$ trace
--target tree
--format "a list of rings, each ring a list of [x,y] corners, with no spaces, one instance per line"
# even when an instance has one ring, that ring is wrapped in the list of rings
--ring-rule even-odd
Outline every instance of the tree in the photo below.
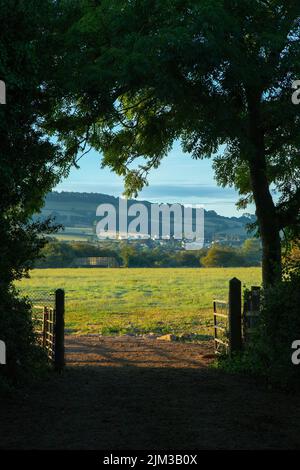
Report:
[[[137,253],[134,246],[129,244],[130,243],[123,243],[121,249],[120,248],[120,253],[123,263],[124,267],[131,267],[132,261],[136,258],[137,254]]]
[[[45,194],[53,187],[67,170],[67,160],[58,145],[49,139],[41,128],[42,122],[49,113],[54,101],[55,88],[50,83],[53,73],[52,26],[56,16],[55,3],[51,0],[40,2],[36,0],[20,1],[2,0],[0,11],[1,34],[0,49],[0,76],[6,85],[6,105],[0,105],[0,171],[1,175],[0,188],[0,242],[1,246],[0,269],[0,323],[1,339],[7,343],[8,370],[15,372],[16,367],[25,371],[26,364],[33,359],[34,340],[29,303],[19,297],[14,287],[14,282],[27,274],[45,241],[43,234],[55,230],[49,222],[32,222],[31,217],[42,205]],[[5,368],[1,368],[1,374],[5,372]]]
[[[246,239],[244,243],[241,250],[241,254],[244,256],[248,266],[257,266],[261,264],[261,243],[259,239]]]
[[[176,253],[175,257],[178,261],[179,266],[190,267],[198,267],[200,266],[199,259],[199,251],[184,251],[186,250],[179,252]]]
[[[0,238],[2,253],[0,260],[1,286],[5,288],[25,274],[32,265],[34,258],[43,244],[42,233],[51,231],[49,222],[31,222],[31,216],[41,208],[45,194],[56,184],[66,169],[64,157],[58,146],[49,140],[41,129],[41,124],[52,105],[50,93],[47,86],[50,78],[51,48],[51,27],[54,17],[53,2],[46,0],[41,4],[36,0],[22,2],[3,0],[1,4],[0,19],[2,26],[0,48],[0,76],[6,82],[7,104],[0,106],[0,171],[2,175],[0,185],[1,194],[0,203]]]
[[[206,255],[200,259],[202,265],[206,267],[239,267],[244,265],[245,261],[242,255],[235,249],[227,246],[217,245],[213,245],[208,251]]]
[[[164,0],[104,0],[99,3],[87,1],[75,2],[63,24],[65,35],[64,51],[59,56],[58,65],[69,74],[59,83],[65,97],[63,107],[58,105],[47,128],[59,130],[60,137],[74,158],[90,145],[103,153],[103,163],[125,178],[127,194],[134,194],[147,184],[147,174],[153,168],[157,168],[170,149],[175,140],[180,140],[184,151],[191,153],[194,159],[212,157],[218,182],[222,185],[236,186],[241,196],[239,204],[242,208],[254,200],[263,250],[263,279],[266,286],[274,283],[281,275],[281,245],[280,232],[286,228],[299,229],[300,190],[299,185],[300,166],[299,155],[300,132],[298,108],[291,103],[292,81],[300,77],[300,43],[299,39],[300,19],[300,5],[298,0]],[[280,200],[275,202],[270,187],[275,186]]]
[[[284,258],[284,272],[285,276],[283,277],[290,277],[291,273],[296,274],[300,277],[300,241],[299,239],[297,240],[293,240],[293,242],[289,244],[289,245],[286,251],[285,249]]]

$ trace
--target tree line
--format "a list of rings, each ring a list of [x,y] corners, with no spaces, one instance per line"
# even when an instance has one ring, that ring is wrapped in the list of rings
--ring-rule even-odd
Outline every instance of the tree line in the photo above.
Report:
[[[52,240],[41,250],[40,258],[35,263],[35,268],[57,268],[72,267],[76,266],[76,258],[89,257],[114,257],[120,266],[129,267],[153,268],[154,267],[191,267],[195,268],[204,267],[232,267],[261,266],[261,244],[259,240],[255,239],[247,239],[241,247],[235,248],[229,246],[216,244],[209,248],[204,248],[200,250],[187,251],[183,249],[170,247],[156,243],[150,245],[131,242],[113,242],[105,241],[96,243],[82,242],[71,242]]]

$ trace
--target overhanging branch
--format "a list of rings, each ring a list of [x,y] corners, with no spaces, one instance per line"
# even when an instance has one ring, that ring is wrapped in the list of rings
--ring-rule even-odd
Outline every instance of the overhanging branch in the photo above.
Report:
[[[276,208],[278,218],[279,228],[282,230],[287,227],[291,226],[300,225],[300,187],[289,200],[281,203]]]

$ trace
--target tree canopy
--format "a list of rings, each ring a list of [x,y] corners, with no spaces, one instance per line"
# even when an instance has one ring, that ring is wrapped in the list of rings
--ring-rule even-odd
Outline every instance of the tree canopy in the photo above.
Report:
[[[63,24],[65,46],[58,60],[58,67],[68,71],[60,84],[64,98],[57,107],[48,126],[56,131],[74,160],[91,146],[103,153],[103,163],[125,178],[127,194],[136,193],[147,183],[147,173],[159,165],[177,139],[181,141],[183,150],[196,159],[212,157],[219,184],[236,186],[240,194],[239,206],[245,207],[250,202],[255,201],[260,234],[263,242],[263,263],[265,284],[271,283],[280,276],[280,230],[287,228],[298,229],[300,200],[299,181],[300,160],[299,155],[299,110],[291,102],[292,82],[300,76],[300,51],[299,32],[300,3],[295,0],[246,0],[242,2],[234,0],[134,0],[104,0],[100,2],[81,1],[72,3]],[[272,185],[277,191],[280,199],[275,202],[271,190]]]
[[[32,222],[31,217],[42,205],[45,194],[52,188],[67,169],[65,157],[59,146],[52,141],[47,136],[41,126],[53,104],[54,88],[49,89],[49,82],[52,76],[53,52],[51,44],[53,22],[56,15],[54,2],[50,0],[39,1],[35,0],[21,1],[2,0],[0,11],[1,34],[0,39],[0,77],[6,84],[6,104],[0,106],[0,171],[1,175],[0,188],[0,243],[1,247],[0,268],[0,323],[1,339],[5,342],[7,350],[7,366],[1,368],[0,383],[3,375],[13,378],[31,374],[31,370],[36,370],[43,358],[37,346],[32,323],[30,305],[26,299],[20,299],[13,282],[28,274],[28,270],[33,267],[35,259],[44,243],[43,233],[54,230],[50,226],[50,222]]]
[[[67,171],[68,164],[62,149],[45,134],[42,125],[53,104],[54,88],[49,86],[52,74],[52,64],[53,54],[52,45],[53,23],[55,21],[56,11],[51,0],[41,2],[30,0],[26,2],[2,1],[0,12],[1,30],[0,53],[0,76],[6,83],[7,103],[0,106],[0,170],[1,174],[0,223],[0,239],[2,254],[0,261],[0,287],[9,285],[14,279],[19,279],[33,264],[34,258],[43,244],[42,233],[51,230],[49,222],[31,222],[31,216],[42,206],[45,194],[52,188]]]

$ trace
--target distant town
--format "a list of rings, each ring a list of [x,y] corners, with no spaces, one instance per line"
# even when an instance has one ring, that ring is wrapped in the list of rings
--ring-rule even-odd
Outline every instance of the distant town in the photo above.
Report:
[[[81,241],[98,242],[96,231],[96,210],[99,204],[113,204],[118,212],[118,198],[109,195],[98,193],[60,192],[52,192],[47,195],[44,206],[36,218],[40,217],[44,219],[50,217],[54,219],[55,223],[63,225],[63,228],[54,236],[61,241]],[[251,214],[245,214],[240,217],[226,217],[219,215],[214,211],[210,211],[204,210],[204,247],[208,248],[215,244],[225,245],[235,247],[241,246],[247,238],[251,238],[254,234],[253,226],[256,220],[255,216]],[[172,237],[146,239],[142,236],[136,234],[132,235],[128,234],[128,241],[138,241],[146,246],[152,245],[151,241],[161,246],[168,245],[172,245],[174,249],[181,249],[184,242],[172,240]],[[124,238],[121,232],[115,242],[117,243]],[[128,206],[138,202],[135,200],[128,200]],[[150,207],[151,203],[147,201],[142,201],[145,205]]]

